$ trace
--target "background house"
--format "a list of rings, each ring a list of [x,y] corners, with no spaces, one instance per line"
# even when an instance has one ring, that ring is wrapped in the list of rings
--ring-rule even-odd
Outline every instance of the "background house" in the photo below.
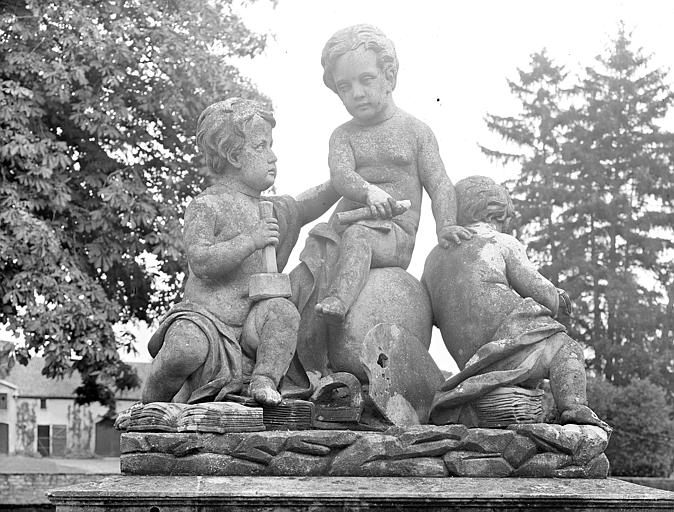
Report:
[[[108,408],[96,403],[85,405],[75,405],[75,390],[81,383],[78,374],[60,379],[49,379],[40,374],[45,362],[40,358],[34,357],[27,366],[15,365],[5,380],[0,380],[0,454],[39,454],[43,456],[63,457],[112,456],[119,455],[119,433],[113,429],[114,419],[107,416]],[[140,400],[142,387],[118,394],[116,409],[118,413]],[[131,363],[143,383],[149,369],[149,363]]]

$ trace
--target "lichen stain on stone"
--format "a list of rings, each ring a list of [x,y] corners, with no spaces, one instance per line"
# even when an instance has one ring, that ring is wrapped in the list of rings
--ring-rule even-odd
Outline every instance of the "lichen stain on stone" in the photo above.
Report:
[[[35,441],[37,425],[35,405],[27,401],[23,401],[18,404],[17,411],[17,421],[16,425],[17,431],[17,452],[24,453],[35,453],[34,445]]]

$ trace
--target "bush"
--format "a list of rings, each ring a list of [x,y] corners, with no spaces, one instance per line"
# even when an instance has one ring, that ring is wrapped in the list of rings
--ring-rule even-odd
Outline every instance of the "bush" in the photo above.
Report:
[[[590,407],[603,419],[614,428],[606,453],[611,465],[611,474],[622,476],[652,476],[667,477],[674,468],[674,407],[668,404],[666,398],[666,390],[648,380],[635,379],[625,386],[617,386],[602,378],[588,378],[588,399]]]

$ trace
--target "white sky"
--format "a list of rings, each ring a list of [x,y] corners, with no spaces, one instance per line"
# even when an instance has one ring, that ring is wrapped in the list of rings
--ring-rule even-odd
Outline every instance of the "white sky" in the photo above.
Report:
[[[327,163],[328,142],[331,131],[349,118],[337,96],[323,85],[320,57],[324,43],[338,29],[358,23],[368,23],[378,26],[394,41],[400,64],[397,86],[394,96],[398,106],[427,123],[435,133],[446,169],[453,182],[472,174],[485,174],[499,181],[513,176],[513,171],[488,162],[476,144],[499,147],[500,139],[487,131],[483,118],[487,112],[501,115],[516,114],[518,105],[508,90],[506,78],[515,78],[517,68],[526,68],[531,54],[545,47],[552,58],[575,72],[592,63],[595,56],[602,53],[617,32],[619,21],[624,20],[637,45],[653,56],[652,65],[667,68],[674,62],[674,2],[634,0],[501,1],[297,0],[280,0],[275,8],[263,0],[241,10],[248,27],[260,32],[273,34],[264,55],[240,63],[240,68],[274,104],[277,125],[274,131],[274,148],[278,158],[277,192],[294,195],[329,178]],[[415,251],[409,270],[418,279],[421,275],[425,258],[436,243],[434,223],[426,196]],[[441,368],[455,371],[455,366],[435,329],[431,352]],[[293,268],[305,239],[303,234],[286,270]]]

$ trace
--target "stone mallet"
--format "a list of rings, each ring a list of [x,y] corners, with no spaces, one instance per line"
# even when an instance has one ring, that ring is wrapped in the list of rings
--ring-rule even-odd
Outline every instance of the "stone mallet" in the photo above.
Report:
[[[262,249],[263,265],[264,272],[251,275],[249,285],[249,296],[252,300],[257,301],[264,299],[276,297],[291,297],[291,288],[289,276],[278,272],[275,246],[270,244]],[[260,201],[259,204],[260,217],[263,219],[272,217],[273,213],[273,203],[269,201]]]

